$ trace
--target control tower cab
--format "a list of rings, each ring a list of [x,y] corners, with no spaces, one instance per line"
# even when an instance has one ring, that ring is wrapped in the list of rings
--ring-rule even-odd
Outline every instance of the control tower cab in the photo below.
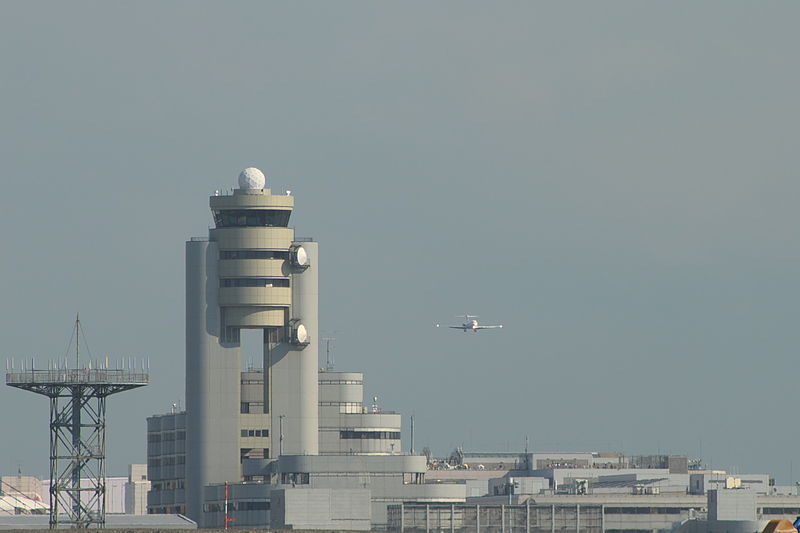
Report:
[[[241,462],[246,457],[270,459],[280,455],[314,455],[318,453],[318,280],[316,267],[318,242],[296,239],[293,229],[288,226],[295,199],[289,193],[276,195],[267,187],[264,174],[256,168],[247,168],[240,174],[237,188],[229,195],[216,194],[209,198],[214,222],[207,239],[193,239],[186,243],[186,293],[187,515],[199,517],[204,485],[241,479]],[[264,403],[241,398],[240,329],[263,330]]]

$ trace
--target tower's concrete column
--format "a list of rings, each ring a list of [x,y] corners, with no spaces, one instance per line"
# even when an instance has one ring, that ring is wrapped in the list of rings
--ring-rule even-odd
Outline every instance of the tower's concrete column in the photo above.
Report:
[[[240,378],[240,352],[238,342],[225,343],[221,325],[220,307],[218,303],[219,283],[217,270],[219,251],[216,243],[205,241],[188,241],[186,245],[186,451],[186,497],[187,515],[202,526],[203,487],[210,483],[221,483],[240,480],[239,444]]]
[[[319,443],[318,360],[319,333],[318,329],[318,242],[303,242],[302,245],[308,256],[309,265],[304,271],[299,271],[293,275],[293,302],[292,313],[306,328],[309,339],[309,344],[297,351],[299,381],[298,432],[297,436],[300,454],[317,454]]]
[[[292,278],[292,303],[291,312],[292,326],[288,329],[270,329],[265,335],[264,367],[268,370],[268,383],[265,387],[265,405],[270,404],[271,425],[273,432],[271,457],[277,457],[281,452],[281,426],[283,430],[283,455],[317,455],[319,446],[318,365],[318,276],[317,271],[318,243],[314,242],[297,243],[302,246],[307,257],[307,266],[303,268],[293,267]],[[307,343],[293,343],[291,327],[296,328],[301,324],[306,329]]]

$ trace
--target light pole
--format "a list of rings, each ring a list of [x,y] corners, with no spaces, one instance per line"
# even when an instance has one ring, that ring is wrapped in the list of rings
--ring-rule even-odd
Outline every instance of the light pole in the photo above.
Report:
[[[284,452],[284,441],[283,422],[286,415],[279,415],[279,456],[282,456]]]

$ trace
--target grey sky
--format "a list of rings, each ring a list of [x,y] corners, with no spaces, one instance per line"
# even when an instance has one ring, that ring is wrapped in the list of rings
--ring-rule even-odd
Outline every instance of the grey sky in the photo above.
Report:
[[[5,229],[0,273],[2,356],[43,360],[63,355],[76,311],[80,311],[93,355],[150,357],[153,383],[146,390],[126,393],[109,402],[109,472],[121,474],[128,463],[145,461],[145,416],[166,411],[183,395],[183,242],[205,233],[211,221],[207,197],[217,188],[232,187],[242,167],[263,168],[270,187],[295,191],[297,232],[321,241],[321,328],[336,337],[337,368],[366,371],[366,390],[386,408],[416,415],[416,443],[442,456],[461,443],[469,450],[522,449],[527,434],[532,448],[700,454],[717,467],[770,472],[787,483],[794,458],[798,282],[798,164],[800,5],[790,2],[628,2],[475,3],[459,2],[250,2],[4,3],[0,11],[0,218]],[[47,402],[2,385],[1,472],[47,473]],[[475,335],[432,328],[466,311],[507,329]]]

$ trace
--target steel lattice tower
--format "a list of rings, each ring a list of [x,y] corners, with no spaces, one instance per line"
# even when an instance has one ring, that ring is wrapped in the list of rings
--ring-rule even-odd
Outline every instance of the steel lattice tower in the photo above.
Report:
[[[79,354],[80,320],[76,319],[74,332],[76,343],[76,368],[70,369],[65,363],[63,368],[36,371],[31,361],[31,369],[6,374],[6,385],[47,396],[50,400],[50,528],[55,529],[63,526],[80,529],[105,527],[105,441],[106,399],[110,395],[146,385],[149,379],[148,372],[127,369],[119,370],[85,368],[78,368]],[[81,479],[88,479],[88,483],[81,485]]]
[[[106,400],[109,395],[147,385],[148,373],[128,370],[84,369],[33,370],[7,373],[6,382],[10,386],[50,397],[50,529],[64,526],[80,529],[105,526],[105,440]],[[81,478],[89,478],[88,486],[81,486]]]

